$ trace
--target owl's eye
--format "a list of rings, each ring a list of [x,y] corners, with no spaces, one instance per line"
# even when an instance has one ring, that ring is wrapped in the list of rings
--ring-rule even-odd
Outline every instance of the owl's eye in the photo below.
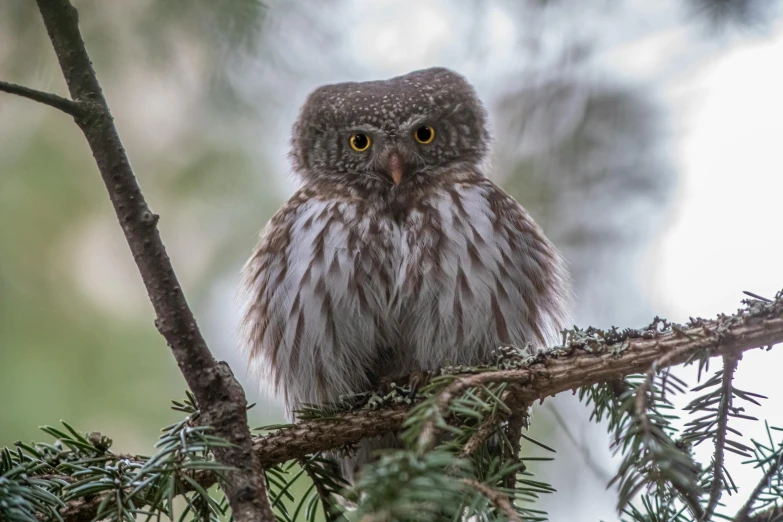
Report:
[[[433,127],[427,125],[423,125],[416,129],[414,133],[414,137],[417,142],[423,144],[430,144],[434,139],[435,135],[435,131]]]
[[[352,149],[357,152],[363,152],[369,149],[371,144],[371,140],[369,136],[365,134],[361,133],[357,133],[350,136],[349,143]]]

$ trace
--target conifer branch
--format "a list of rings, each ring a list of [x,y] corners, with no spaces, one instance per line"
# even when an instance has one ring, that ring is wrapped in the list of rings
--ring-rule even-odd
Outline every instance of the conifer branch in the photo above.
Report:
[[[762,493],[769,485],[775,475],[780,473],[783,463],[783,459],[774,459],[765,473],[749,496],[746,502],[733,518],[733,522],[742,522],[776,520],[783,514],[783,507],[774,506],[767,512],[760,513],[751,517],[750,514],[754,505]]]
[[[737,356],[747,350],[770,347],[783,341],[783,291],[774,302],[749,301],[746,308],[733,315],[722,315],[714,320],[695,320],[685,327],[675,326],[664,331],[654,331],[650,329],[630,330],[619,336],[615,333],[590,330],[576,330],[570,333],[566,344],[543,354],[529,366],[511,370],[489,370],[460,377],[439,393],[438,404],[442,407],[471,387],[492,383],[507,382],[519,385],[515,398],[517,404],[528,403],[567,391],[594,384],[612,381],[632,374],[645,373],[656,360],[658,369],[691,361],[699,354],[707,354],[712,357],[728,354]],[[262,464],[269,465],[357,442],[363,438],[398,430],[402,427],[406,412],[404,407],[396,405],[382,409],[330,414],[328,420],[313,419],[299,422],[254,440],[254,448]]]
[[[504,494],[491,488],[485,484],[475,480],[469,479],[463,479],[463,483],[479,492],[485,497],[500,511],[507,517],[510,522],[521,522],[520,517],[514,509],[510,499]]]
[[[654,366],[656,371],[671,366],[688,362],[703,353],[711,357],[728,354],[737,356],[746,350],[774,345],[783,341],[783,293],[779,292],[775,301],[768,303],[761,301],[747,301],[747,307],[734,315],[722,315],[714,320],[693,319],[688,325],[673,325],[661,332],[649,327],[641,330],[607,331],[575,329],[567,333],[566,343],[541,354],[527,366],[511,370],[488,371],[456,379],[440,393],[436,403],[440,412],[446,411],[450,402],[470,388],[491,383],[507,382],[520,386],[517,403],[529,403],[568,390],[612,380],[636,373],[646,373]],[[424,448],[433,444],[437,430],[433,418],[425,427],[420,436],[420,443]]]
[[[693,320],[687,325],[658,328],[659,320],[644,329],[620,331],[574,330],[568,333],[565,344],[554,348],[513,369],[485,368],[471,369],[472,373],[451,376],[451,382],[441,389],[432,391],[438,404],[447,405],[468,389],[500,383],[511,383],[502,396],[515,412],[522,411],[534,401],[569,390],[601,383],[617,384],[618,380],[633,374],[647,374],[654,368],[659,371],[673,365],[699,360],[703,357],[727,356],[735,360],[745,351],[783,342],[783,292],[772,302],[746,301],[746,307],[733,315],[722,315],[713,321]],[[332,410],[296,423],[275,428],[272,433],[253,437],[253,450],[259,463],[266,468],[322,452],[350,446],[365,438],[401,430],[412,406],[404,404],[381,405],[378,409]],[[95,502],[87,502],[80,514],[68,509],[68,522],[78,522],[94,516]],[[217,481],[217,477],[207,469],[193,474],[194,480],[206,489]],[[745,511],[738,514],[737,520],[746,520],[753,503],[751,499]],[[754,494],[756,498],[764,489],[766,482],[761,482]],[[780,462],[775,462],[767,472],[773,475]],[[625,394],[636,391],[622,383]],[[696,517],[702,518],[704,512],[695,510]],[[692,501],[685,491],[682,495]]]
[[[731,355],[723,355],[723,362],[724,366],[722,378],[721,397],[719,406],[717,430],[715,444],[715,450],[713,458],[713,477],[708,504],[701,520],[710,520],[715,511],[721,496],[725,479],[723,470],[729,414],[731,410],[733,393],[732,388],[734,373],[737,367],[737,358]]]

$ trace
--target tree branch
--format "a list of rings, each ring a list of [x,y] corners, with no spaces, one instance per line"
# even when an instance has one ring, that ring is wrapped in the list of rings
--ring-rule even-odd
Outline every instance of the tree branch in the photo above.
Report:
[[[626,335],[581,335],[577,331],[564,346],[556,347],[542,355],[537,362],[515,370],[491,370],[459,378],[440,392],[439,403],[447,405],[449,401],[472,386],[497,382],[508,382],[514,384],[515,397],[510,398],[516,411],[524,411],[533,402],[566,391],[603,382],[613,382],[632,374],[646,373],[655,362],[658,370],[692,361],[704,354],[714,357],[727,355],[737,358],[742,352],[783,342],[783,291],[774,302],[754,301],[734,315],[722,315],[712,321],[696,320],[684,328],[676,325],[665,331],[655,331],[651,329],[626,331]],[[402,429],[409,407],[395,404],[381,409],[337,412],[324,419],[305,420],[279,429],[271,434],[253,437],[253,450],[260,465],[267,467],[316,453],[354,444],[365,438],[371,438]],[[199,484],[206,488],[216,483],[216,477],[210,472],[199,472],[196,477]],[[64,518],[65,522],[80,522],[87,519],[83,512],[81,517]],[[738,516],[738,522],[748,520]]]
[[[463,483],[477,491],[490,501],[494,506],[508,518],[509,522],[521,522],[521,520],[514,509],[511,500],[504,494],[495,490],[484,484],[475,480],[467,479],[463,479]]]
[[[765,511],[751,517],[750,514],[753,509],[753,505],[758,499],[764,490],[770,483],[773,477],[780,472],[781,460],[777,459],[770,463],[770,466],[749,496],[747,501],[737,513],[734,518],[734,522],[740,522],[759,521],[777,519],[777,516],[783,514],[783,507],[774,506],[769,512]]]
[[[646,372],[653,362],[659,361],[658,369],[688,362],[704,352],[713,357],[728,354],[736,356],[750,349],[766,347],[783,342],[783,292],[774,303],[756,303],[750,308],[731,316],[721,315],[718,319],[709,321],[697,320],[691,326],[655,333],[649,331],[641,337],[609,341],[594,337],[587,341],[578,337],[544,355],[541,361],[520,369],[488,371],[463,377],[449,385],[440,393],[439,404],[445,405],[469,388],[483,384],[506,382],[520,385],[516,402],[522,408],[531,403],[562,392]],[[387,409],[336,414],[327,420],[307,420],[254,440],[254,447],[260,461],[266,466],[283,462],[309,454],[357,442],[366,437],[372,437],[400,429],[405,418],[405,410],[395,406]]]
[[[723,468],[728,421],[733,395],[732,385],[735,371],[737,367],[737,358],[726,353],[723,357],[723,370],[721,396],[719,407],[719,414],[713,461],[713,477],[708,504],[701,519],[705,521],[710,520],[714,513],[720,499],[723,488],[724,478]]]
[[[71,100],[59,96],[55,94],[36,90],[20,85],[3,81],[0,81],[0,91],[16,95],[56,108],[74,117],[78,115],[81,108],[79,104]]]
[[[77,10],[67,0],[36,0],[74,103],[83,108],[75,113],[75,120],[87,139],[157,316],[156,326],[167,342],[201,410],[204,424],[212,427],[217,435],[233,443],[230,447],[216,449],[216,459],[235,470],[227,474],[228,483],[223,486],[235,519],[239,521],[275,521],[268,501],[261,467],[253,454],[246,413],[246,397],[227,365],[216,361],[207,347],[181,289],[157,229],[158,216],[151,212],[141,192],[123,147],[79,30]]]
[[[738,522],[775,522],[780,520],[783,515],[783,506],[772,506],[772,507],[762,511],[753,516],[740,519],[733,519]]]

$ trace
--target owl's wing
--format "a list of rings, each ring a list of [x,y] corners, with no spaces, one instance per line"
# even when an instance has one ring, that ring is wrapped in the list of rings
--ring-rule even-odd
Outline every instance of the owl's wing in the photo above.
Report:
[[[423,368],[432,369],[448,364],[473,364],[486,361],[496,347],[509,344],[522,346],[528,341],[540,347],[557,341],[557,333],[565,325],[571,300],[569,278],[563,260],[551,243],[521,205],[486,178],[480,177],[453,184],[434,194],[421,208],[422,217],[410,225],[400,276],[402,331],[415,349],[417,361]]]
[[[493,235],[498,245],[499,255],[497,269],[506,292],[514,294],[514,298],[524,302],[535,338],[527,340],[543,345],[559,342],[558,334],[570,319],[572,297],[570,276],[564,260],[555,247],[522,205],[502,189],[489,180],[482,184],[490,211],[489,215]]]
[[[304,189],[292,197],[269,222],[262,233],[261,241],[244,269],[245,309],[242,333],[244,347],[254,368],[272,391],[281,394],[289,410],[305,403],[322,403],[336,400],[339,395],[357,392],[368,388],[367,368],[371,367],[375,356],[380,295],[384,292],[377,288],[377,279],[367,280],[377,269],[365,254],[369,250],[358,247],[356,238],[357,210],[353,203],[340,198],[324,199]]]

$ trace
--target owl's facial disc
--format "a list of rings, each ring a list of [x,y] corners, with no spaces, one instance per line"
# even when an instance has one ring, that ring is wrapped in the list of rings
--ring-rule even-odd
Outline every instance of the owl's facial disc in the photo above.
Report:
[[[454,168],[481,168],[488,152],[490,139],[486,123],[486,113],[474,90],[462,76],[443,68],[432,68],[385,80],[365,82],[349,82],[323,86],[310,95],[294,128],[292,154],[295,172],[307,181],[345,184],[384,194],[395,187],[423,186]]]

